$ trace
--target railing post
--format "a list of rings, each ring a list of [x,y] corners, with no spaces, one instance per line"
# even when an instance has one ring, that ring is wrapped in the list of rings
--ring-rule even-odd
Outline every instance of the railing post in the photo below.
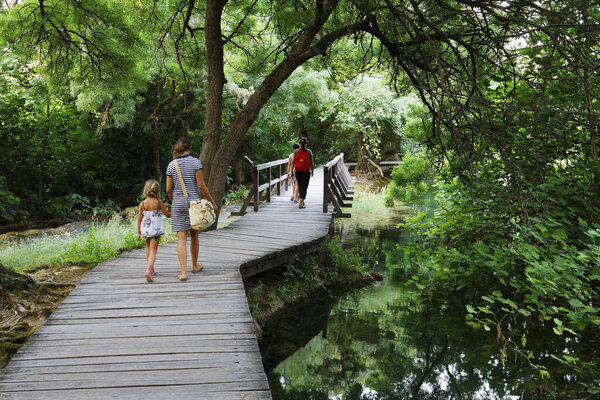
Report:
[[[328,211],[328,206],[329,202],[328,191],[329,169],[326,165],[323,168],[324,173],[323,178],[323,213],[327,213]]]
[[[256,213],[259,209],[260,195],[258,188],[259,188],[259,173],[258,168],[254,165],[252,166],[254,174],[255,177],[253,186],[254,200],[253,208]]]
[[[269,167],[267,169],[267,180],[268,184],[267,191],[267,202],[271,202],[271,190],[272,172],[271,174],[272,169],[273,168]]]
[[[281,165],[280,163],[277,167],[278,171],[278,175],[277,176],[278,180],[277,183],[276,192],[278,196],[281,194],[281,188],[280,179],[282,174],[281,173]]]

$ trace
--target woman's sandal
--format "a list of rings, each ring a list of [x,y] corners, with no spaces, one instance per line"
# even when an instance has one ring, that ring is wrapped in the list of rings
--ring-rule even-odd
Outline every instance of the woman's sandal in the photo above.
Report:
[[[153,275],[152,273],[148,268],[145,273],[145,277],[147,282],[150,283],[154,282]]]
[[[203,267],[204,266],[200,263],[198,263],[198,268],[196,269],[192,269],[191,272],[194,273],[198,273],[202,271]]]
[[[179,281],[187,281],[187,277],[182,277],[180,274],[178,277]]]

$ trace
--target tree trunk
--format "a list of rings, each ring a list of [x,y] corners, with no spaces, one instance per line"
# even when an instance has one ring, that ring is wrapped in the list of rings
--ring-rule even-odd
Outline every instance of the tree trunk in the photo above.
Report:
[[[209,182],[213,171],[215,155],[219,148],[222,120],[223,89],[225,82],[223,66],[223,45],[221,23],[222,11],[228,0],[206,0],[206,12],[204,29],[207,64],[207,77],[206,100],[203,146],[200,156],[203,166],[203,172],[205,179]],[[214,188],[209,185],[209,189],[218,205],[223,197],[215,197]],[[222,181],[225,182],[225,176]]]
[[[232,163],[233,171],[233,176],[235,184],[243,184],[246,182],[246,178],[243,167],[245,160],[244,155],[242,151],[243,146],[239,146],[235,157]]]
[[[364,143],[363,136],[362,132],[357,132],[358,152],[358,157],[356,169],[357,171],[368,172],[371,170],[370,164],[368,162],[368,156],[364,147]]]

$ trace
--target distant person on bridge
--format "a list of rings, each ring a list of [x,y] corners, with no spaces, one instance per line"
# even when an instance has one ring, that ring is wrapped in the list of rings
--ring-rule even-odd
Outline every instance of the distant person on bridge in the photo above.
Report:
[[[314,175],[314,171],[313,154],[311,150],[306,147],[308,139],[305,137],[300,138],[300,148],[294,151],[294,162],[293,162],[295,171],[296,179],[298,183],[299,191],[299,208],[305,208],[304,200],[305,200],[310,177]]]
[[[288,178],[291,178],[293,182],[292,191],[291,201],[298,202],[299,194],[298,182],[295,176],[294,165],[294,159],[295,151],[301,147],[298,143],[293,143],[293,152],[289,156],[287,167],[286,169]]]
[[[160,190],[160,184],[156,181],[151,179],[146,181],[143,191],[144,200],[139,205],[139,210],[137,226],[138,235],[137,238],[143,237],[146,243],[147,253],[147,268],[145,275],[147,282],[153,282],[155,273],[154,265],[161,236],[165,234],[163,225],[162,216],[171,217],[171,213],[166,208],[164,204],[159,198]]]
[[[171,211],[172,215],[172,231],[177,233],[177,252],[182,273],[177,277],[181,281],[187,281],[187,255],[186,244],[188,233],[190,237],[190,250],[192,262],[192,273],[200,272],[203,267],[198,261],[199,248],[198,231],[191,228],[189,214],[188,203],[193,200],[198,200],[202,196],[212,203],[215,213],[218,213],[218,209],[204,181],[202,173],[202,164],[200,160],[190,155],[191,144],[187,138],[179,138],[175,144],[173,153],[174,160],[170,162],[167,168],[166,192],[172,203]],[[185,189],[187,197],[183,194]]]

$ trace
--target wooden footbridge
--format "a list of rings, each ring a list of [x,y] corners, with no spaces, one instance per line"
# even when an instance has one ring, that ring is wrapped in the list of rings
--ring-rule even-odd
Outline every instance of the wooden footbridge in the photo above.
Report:
[[[243,278],[283,263],[316,245],[328,234],[333,212],[339,216],[345,200],[350,199],[349,177],[341,154],[325,166],[316,170],[309,187],[305,209],[299,209],[288,195],[277,197],[273,192],[284,193],[285,180],[281,173],[281,166],[286,160],[255,166],[255,186],[245,207],[252,201],[258,212],[250,212],[225,228],[200,234],[200,260],[205,268],[200,274],[188,274],[188,282],[177,281],[179,270],[175,241],[160,245],[156,262],[156,283],[145,283],[145,249],[136,250],[101,264],[89,273],[42,326],[19,351],[0,375],[0,399],[177,399],[270,399],[271,395],[256,339],[254,326],[244,289]],[[261,171],[269,171],[266,186],[259,184]],[[271,202],[258,208],[258,198],[267,198]],[[277,179],[271,179],[271,168],[278,168]]]

